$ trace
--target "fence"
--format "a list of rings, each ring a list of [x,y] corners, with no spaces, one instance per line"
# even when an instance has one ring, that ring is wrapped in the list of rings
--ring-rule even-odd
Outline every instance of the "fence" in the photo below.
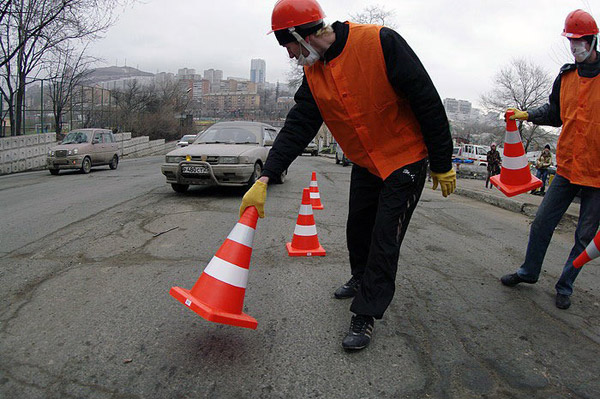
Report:
[[[78,85],[73,91],[64,105],[62,117],[62,131],[66,132],[73,129],[88,127],[112,127],[117,126],[117,110],[111,90],[97,87]],[[55,132],[55,120],[53,111],[53,102],[50,96],[51,91],[49,80],[37,80],[27,86],[21,118],[21,134],[25,135]],[[8,104],[0,97],[0,137],[7,137],[11,135],[10,126],[11,121],[8,112]]]

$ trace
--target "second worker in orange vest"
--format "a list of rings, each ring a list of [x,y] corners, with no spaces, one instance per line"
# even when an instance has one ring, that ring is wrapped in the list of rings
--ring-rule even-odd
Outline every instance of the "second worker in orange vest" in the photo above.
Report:
[[[381,319],[393,297],[400,247],[425,183],[429,163],[434,190],[440,184],[444,198],[452,193],[456,185],[456,177],[451,161],[453,146],[447,117],[438,93],[419,59],[399,34],[388,28],[379,26],[336,22],[330,26],[323,23],[324,12],[315,0],[281,0],[275,5],[272,16],[272,28],[278,41],[304,68],[303,82],[295,95],[295,105],[290,111],[266,161],[262,176],[243,198],[241,209],[254,204],[263,215],[267,181],[278,177],[313,139],[324,121],[352,164],[349,209],[346,234],[352,278],[334,293],[338,299],[354,297],[350,310],[354,313],[349,332],[341,343],[346,350],[359,350],[369,345],[375,319]]]
[[[558,308],[565,309],[570,307],[574,281],[581,270],[573,266],[574,260],[594,238],[600,223],[600,128],[600,56],[597,47],[599,29],[593,17],[583,10],[575,10],[567,16],[562,35],[568,38],[575,63],[564,65],[555,81],[547,104],[527,112],[514,109],[514,119],[527,120],[539,125],[562,126],[556,153],[557,167],[556,174],[538,210],[531,227],[525,260],[517,272],[503,276],[501,280],[504,285],[514,286],[520,283],[534,283],[538,280],[545,255],[554,231],[560,220],[577,194],[581,192],[580,213],[575,235],[575,242],[565,263],[560,277],[555,286],[556,292],[555,303]]]

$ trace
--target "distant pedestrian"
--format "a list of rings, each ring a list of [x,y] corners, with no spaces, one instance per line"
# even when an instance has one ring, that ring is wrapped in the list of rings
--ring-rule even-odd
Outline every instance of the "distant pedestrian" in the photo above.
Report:
[[[557,293],[555,303],[558,308],[565,309],[570,307],[574,281],[581,270],[573,267],[573,261],[586,247],[597,233],[600,220],[600,136],[600,55],[597,50],[598,25],[590,14],[581,10],[575,10],[568,15],[562,35],[568,38],[575,63],[564,65],[555,81],[547,104],[529,111],[510,109],[516,113],[510,119],[527,120],[539,125],[562,126],[556,151],[557,172],[539,208],[531,227],[525,260],[516,273],[504,275],[501,279],[502,284],[511,287],[521,283],[533,284],[538,280],[544,258],[555,228],[577,194],[581,192],[580,212],[575,234],[575,241],[555,288]]]
[[[502,160],[499,151],[496,150],[496,143],[492,143],[490,147],[491,149],[487,153],[487,174],[485,184],[486,188],[494,188],[490,181],[490,177],[500,174]]]
[[[539,195],[544,195],[546,182],[550,166],[552,166],[552,155],[550,151],[550,145],[546,144],[543,151],[538,158],[536,162],[535,166],[537,170],[537,178],[542,181],[542,185],[539,192]],[[536,190],[532,190],[530,194],[537,194]]]

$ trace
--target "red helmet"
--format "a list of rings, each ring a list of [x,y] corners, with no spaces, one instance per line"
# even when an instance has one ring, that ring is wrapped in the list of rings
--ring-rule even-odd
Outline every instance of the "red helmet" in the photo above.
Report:
[[[275,5],[272,14],[272,31],[276,31],[306,24],[322,20],[326,16],[316,0],[279,0]]]
[[[598,27],[593,17],[588,13],[580,9],[578,9],[569,13],[565,21],[565,25],[563,30],[562,35],[568,38],[572,38],[576,39],[584,36],[595,35],[599,33]]]

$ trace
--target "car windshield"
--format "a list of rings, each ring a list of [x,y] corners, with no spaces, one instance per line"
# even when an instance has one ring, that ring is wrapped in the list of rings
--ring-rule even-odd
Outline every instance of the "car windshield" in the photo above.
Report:
[[[184,135],[181,139],[180,141],[188,141],[192,140],[197,136],[195,135]]]
[[[89,142],[89,139],[87,133],[79,131],[72,131],[67,134],[61,143],[64,144],[77,144],[82,143]]]
[[[194,144],[218,143],[223,144],[258,144],[258,138],[261,130],[260,126],[213,126],[203,133],[200,137]]]

